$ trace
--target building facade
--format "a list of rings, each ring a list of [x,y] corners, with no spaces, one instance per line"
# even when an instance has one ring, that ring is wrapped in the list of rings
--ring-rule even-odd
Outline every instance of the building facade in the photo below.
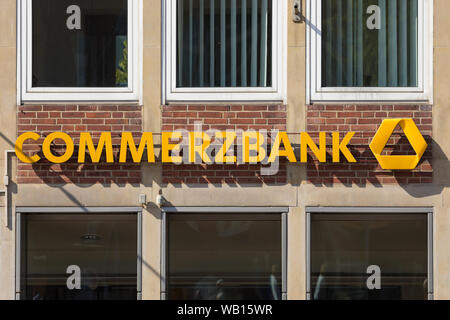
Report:
[[[449,168],[450,64],[450,4],[444,0],[282,0],[116,0],[112,1],[2,0],[0,4],[0,107],[0,168],[6,173],[1,187],[0,266],[0,299],[450,299],[450,172]],[[164,160],[164,132],[193,132],[199,130],[203,132],[264,132],[272,147],[279,132],[285,132],[293,148],[274,162],[244,158],[240,163],[176,163]],[[145,131],[153,133],[155,161],[144,158],[134,163],[131,155],[119,161],[122,133],[131,132],[137,145]],[[88,133],[97,147],[104,132],[111,134],[112,162],[105,151],[93,160],[94,149],[87,146],[82,133]],[[396,119],[391,131],[377,156],[371,143],[387,119]],[[416,163],[406,170],[388,169],[381,159],[406,155]],[[29,163],[16,159],[16,140],[29,131],[39,136],[27,139],[20,150],[33,161]],[[74,156],[63,159],[68,154],[67,141],[45,139],[55,132],[64,132],[74,141]],[[412,123],[427,144],[420,152],[407,128]],[[347,145],[354,161],[345,152],[345,135],[353,133]],[[49,161],[50,153],[61,163]]]

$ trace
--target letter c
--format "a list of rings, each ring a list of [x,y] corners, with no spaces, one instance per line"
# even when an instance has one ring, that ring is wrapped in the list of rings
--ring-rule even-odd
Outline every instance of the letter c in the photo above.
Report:
[[[20,160],[24,163],[30,164],[38,162],[40,159],[39,155],[28,156],[23,153],[23,145],[26,140],[30,139],[36,141],[40,139],[40,135],[36,133],[31,132],[27,132],[18,137],[15,144],[15,152],[19,160]]]

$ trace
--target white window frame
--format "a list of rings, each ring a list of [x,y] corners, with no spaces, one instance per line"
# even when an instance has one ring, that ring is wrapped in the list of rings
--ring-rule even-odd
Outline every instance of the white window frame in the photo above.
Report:
[[[177,88],[176,81],[176,65],[177,33],[176,23],[177,19],[176,4],[176,0],[167,0],[162,2],[164,7],[163,24],[164,31],[163,76],[163,103],[169,102],[194,101],[226,102],[241,101],[270,101],[285,102],[286,98],[286,83],[287,21],[287,1],[272,0],[273,15],[272,28],[272,86],[265,88],[259,87],[223,88],[219,87],[211,88]]]
[[[322,22],[321,18],[322,6],[322,0],[307,0],[307,7],[307,94],[307,103],[340,102],[404,102],[433,103],[433,0],[418,0],[418,86],[411,88],[405,88],[347,87],[322,87],[321,70],[321,65],[322,57],[321,52],[322,32]]]
[[[75,101],[82,102],[110,102],[114,101],[127,102],[137,102],[141,103],[142,69],[142,0],[128,0],[128,41],[129,45],[128,60],[128,86],[125,88],[66,87],[32,87],[32,0],[17,0],[18,11],[17,49],[18,55],[17,60],[18,64],[17,68],[18,80],[18,100],[19,104],[29,102],[71,102]]]

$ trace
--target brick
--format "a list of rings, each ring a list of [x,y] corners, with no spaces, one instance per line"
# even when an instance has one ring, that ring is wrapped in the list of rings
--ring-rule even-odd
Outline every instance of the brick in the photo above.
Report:
[[[266,112],[268,113],[263,113],[263,117],[266,118],[287,118],[287,114],[284,112]]]
[[[206,110],[206,106],[188,106],[187,110],[190,111],[204,111]]]
[[[326,105],[325,108],[326,111],[342,111],[344,110],[344,106],[342,105]]]
[[[252,119],[230,119],[230,124],[254,124],[254,120]]]
[[[223,114],[224,113],[218,112],[198,112],[198,117],[201,118],[222,118]]]
[[[86,117],[86,113],[82,112],[62,112],[61,117],[64,118],[84,118]]]
[[[86,112],[86,117],[89,118],[111,118],[111,113],[109,112]]]
[[[362,114],[361,112],[338,112],[337,115],[337,117],[342,118],[359,118],[363,115]]]
[[[113,112],[112,115],[113,118],[122,118],[124,117],[124,113],[122,112]]]
[[[105,119],[104,121],[106,125],[111,124],[116,124],[116,125],[120,124],[125,125],[129,123],[129,120],[127,119]]]
[[[321,105],[309,105],[308,107],[307,105],[307,110],[310,111],[321,111],[325,109],[325,107]]]
[[[257,112],[237,112],[237,118],[259,118],[261,117],[261,113]]]
[[[180,118],[192,118],[190,117],[196,118],[197,116],[197,112],[172,112],[171,117]]]
[[[38,111],[42,111],[42,108],[44,107],[37,105],[25,105],[23,106],[19,106],[18,109],[20,111],[30,112],[31,111],[37,112]]]
[[[98,106],[79,106],[78,109],[78,111],[96,111],[98,110]]]
[[[326,118],[335,118],[337,116],[337,112],[320,112],[320,116]]]
[[[164,124],[187,124],[187,119],[180,118],[178,119],[166,119],[164,120]]]
[[[36,117],[41,119],[43,118],[47,118],[49,117],[49,113],[47,112],[37,112],[36,115]]]
[[[287,111],[287,106],[285,105],[270,105],[272,106],[268,106],[268,110],[271,111]]]
[[[206,106],[206,110],[209,111],[230,111],[230,106]]]
[[[206,124],[228,124],[228,120],[226,119],[205,119],[204,122]]]
[[[49,125],[37,125],[36,128],[37,131],[59,131],[61,130],[61,126]]]
[[[22,132],[27,131],[28,131],[32,132],[36,130],[36,125],[18,125],[18,131]]]
[[[187,110],[187,106],[177,105],[171,105],[167,106],[163,106],[163,110],[166,111],[185,111]]]
[[[75,131],[75,126],[73,125],[63,125],[62,128],[62,132]]]
[[[381,120],[379,119],[366,119],[362,118],[358,120],[358,123],[361,124],[381,124]]]
[[[356,111],[379,111],[381,110],[381,106],[377,105],[371,105],[367,106],[357,105],[356,107]]]
[[[122,106],[118,106],[118,111],[141,111],[141,107],[139,106],[130,106],[120,105]]]
[[[415,119],[416,117],[427,118],[431,118],[432,116],[432,112],[415,112],[414,115]]]
[[[37,117],[37,113],[35,112],[19,112],[18,114],[18,118],[35,118]]]
[[[420,111],[432,111],[432,106],[428,105],[424,105],[420,106]]]
[[[413,112],[389,112],[388,117],[393,118],[412,118],[414,114]]]
[[[414,105],[396,105],[395,107],[394,105],[394,110],[397,111],[415,111],[420,109],[420,106]]]
[[[61,118],[61,113],[59,112],[49,112],[49,117],[52,118]]]
[[[103,124],[105,123],[105,119],[82,119],[82,124]]]
[[[123,128],[124,131],[133,132],[137,132],[141,131],[142,127],[138,125],[125,125]]]
[[[57,122],[55,123],[60,124],[81,124],[82,120],[80,119],[56,119]]]
[[[251,105],[247,105],[249,106],[244,106],[244,111],[268,111],[268,107],[266,106],[261,106]],[[273,111],[272,109],[271,111]]]
[[[43,106],[43,111],[50,111],[48,112],[55,111],[66,111],[66,106],[50,105],[46,106]]]

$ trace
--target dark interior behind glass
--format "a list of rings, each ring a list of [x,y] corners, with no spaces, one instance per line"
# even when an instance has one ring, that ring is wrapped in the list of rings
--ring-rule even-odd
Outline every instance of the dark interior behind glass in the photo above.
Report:
[[[428,287],[427,261],[428,257],[427,224],[427,214],[405,214],[312,214],[311,219],[311,293],[312,299],[321,300],[362,300],[366,299],[383,300],[420,300],[427,299]],[[379,266],[381,270],[381,289],[369,290],[367,286],[367,280],[373,273],[367,274],[367,268],[373,265]]]
[[[23,216],[22,221],[21,261],[22,299],[37,300],[111,300],[120,299],[135,300],[137,295],[137,214],[116,214],[112,215],[100,214],[32,214]],[[68,266],[78,266],[81,271],[81,289],[68,290],[67,280],[70,275],[66,273]]]
[[[281,252],[282,248],[281,221],[278,215],[253,217],[238,215],[219,216],[213,214],[197,216],[191,215],[169,216],[168,229],[168,293],[169,299],[185,300],[189,299],[212,300],[240,300],[245,299],[268,300],[281,299]]]
[[[128,85],[127,0],[98,0],[94,1],[86,0],[33,0],[32,15],[32,87],[123,87]],[[66,23],[73,13],[67,13],[67,8],[75,4],[81,9],[81,29],[69,29]]]

